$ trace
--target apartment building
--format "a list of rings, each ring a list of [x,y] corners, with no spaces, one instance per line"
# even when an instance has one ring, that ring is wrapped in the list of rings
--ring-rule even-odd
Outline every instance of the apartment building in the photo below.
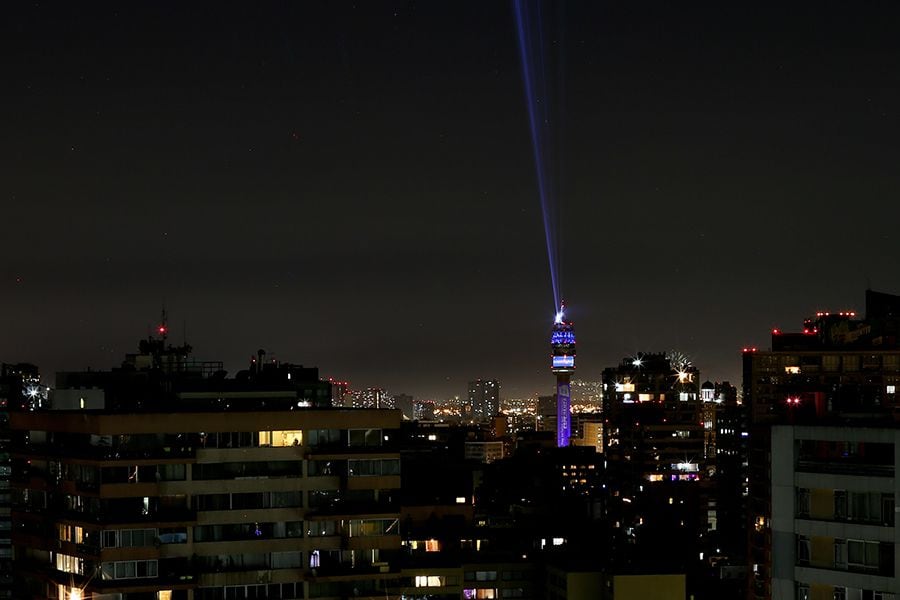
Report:
[[[255,359],[250,369],[227,379],[221,370],[188,361],[182,349],[143,342],[141,355],[132,355],[121,370],[60,374],[48,409],[10,412],[12,439],[12,540],[18,598],[48,598],[60,600],[233,600],[276,598],[383,597],[398,593],[399,568],[393,560],[400,547],[399,517],[400,455],[394,446],[402,415],[394,410],[330,408],[330,391],[314,370]]]
[[[71,599],[193,598],[199,600],[250,598],[311,598],[339,596],[345,588],[354,595],[383,595],[390,573],[389,554],[399,548],[397,491],[400,487],[399,454],[384,446],[400,423],[397,411],[308,409],[295,411],[157,414],[106,414],[94,412],[22,413],[12,415],[13,429],[28,433],[27,442],[15,450],[13,523],[16,567],[32,597]]]
[[[772,427],[771,445],[772,461],[771,505],[772,559],[772,598],[811,600],[895,600],[900,594],[900,585],[897,547],[900,542],[900,533],[895,526],[895,499],[900,491],[896,468],[900,461],[900,429],[851,426],[780,426]]]

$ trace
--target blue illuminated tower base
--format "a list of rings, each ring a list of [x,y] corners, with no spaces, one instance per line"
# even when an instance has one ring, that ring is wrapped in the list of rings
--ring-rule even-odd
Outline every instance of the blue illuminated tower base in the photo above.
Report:
[[[568,447],[571,434],[571,395],[570,378],[575,369],[576,342],[573,323],[564,320],[564,312],[565,306],[563,302],[556,316],[551,336],[552,361],[551,369],[557,378],[556,396],[557,400],[557,447]]]
[[[568,447],[571,434],[571,415],[570,408],[571,404],[570,377],[568,373],[561,373],[557,375],[557,447]]]

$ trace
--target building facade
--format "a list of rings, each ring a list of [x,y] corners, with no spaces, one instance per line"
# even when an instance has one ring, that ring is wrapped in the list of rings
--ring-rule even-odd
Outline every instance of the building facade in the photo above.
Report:
[[[847,600],[893,600],[900,595],[900,580],[895,576],[900,570],[898,548],[900,533],[895,526],[895,500],[900,489],[896,468],[900,461],[900,428],[813,426],[780,426],[772,428],[771,453],[780,458],[772,463],[771,497],[772,563],[772,598],[792,600],[842,599]]]
[[[48,598],[60,600],[216,600],[276,598],[384,597],[399,588],[399,524],[400,454],[394,446],[401,419],[399,411],[331,408],[328,384],[317,381],[317,370],[256,360],[233,379],[188,359],[185,348],[172,348],[151,340],[119,370],[61,374],[49,409],[10,412],[12,447],[12,538],[17,598]]]
[[[472,418],[477,421],[490,419],[489,418],[500,413],[500,382],[496,380],[483,380],[479,379],[468,383],[468,404],[470,408]]]
[[[772,427],[776,425],[804,425],[894,423],[898,418],[897,390],[900,378],[900,297],[868,290],[866,294],[866,309],[864,318],[852,310],[833,312],[821,311],[804,320],[802,331],[788,332],[777,328],[771,331],[771,349],[743,348],[743,398],[749,409],[748,569],[750,574],[748,597],[759,600],[774,598],[773,582],[776,578],[773,567],[785,545],[776,543],[773,533],[773,507],[771,476],[778,462],[772,452]]]

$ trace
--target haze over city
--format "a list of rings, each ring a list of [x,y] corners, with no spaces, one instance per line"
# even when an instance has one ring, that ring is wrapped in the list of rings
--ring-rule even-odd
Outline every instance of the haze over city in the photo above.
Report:
[[[200,355],[239,370],[260,345],[275,355],[319,366],[326,375],[425,397],[457,396],[471,377],[498,377],[509,397],[546,393],[546,340],[554,311],[512,12],[507,3],[336,2],[262,6],[147,3],[107,6],[12,5],[4,9],[6,131],[2,143],[4,227],[0,281],[5,306],[0,355],[37,363],[49,370],[115,366],[168,307],[174,337],[186,337]],[[861,309],[863,288],[900,289],[895,273],[898,112],[896,6],[881,4],[854,11],[839,3],[771,8],[710,3],[622,5],[567,3],[547,12],[547,36],[557,98],[561,288],[579,329],[581,378],[597,379],[602,368],[638,351],[680,349],[714,379],[738,380],[740,347],[766,344],[765,333],[819,310]]]

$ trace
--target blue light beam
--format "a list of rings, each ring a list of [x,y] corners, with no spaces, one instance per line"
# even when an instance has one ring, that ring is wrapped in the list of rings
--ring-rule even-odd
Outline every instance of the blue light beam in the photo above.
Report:
[[[539,198],[541,205],[554,305],[554,311],[561,305],[557,209],[553,176],[547,162],[548,149],[551,145],[550,132],[550,98],[547,92],[546,67],[544,60],[544,39],[540,7],[541,0],[536,0],[526,5],[527,0],[514,0],[513,4],[516,22],[518,42],[537,181]],[[536,18],[532,20],[532,13],[536,13]]]

